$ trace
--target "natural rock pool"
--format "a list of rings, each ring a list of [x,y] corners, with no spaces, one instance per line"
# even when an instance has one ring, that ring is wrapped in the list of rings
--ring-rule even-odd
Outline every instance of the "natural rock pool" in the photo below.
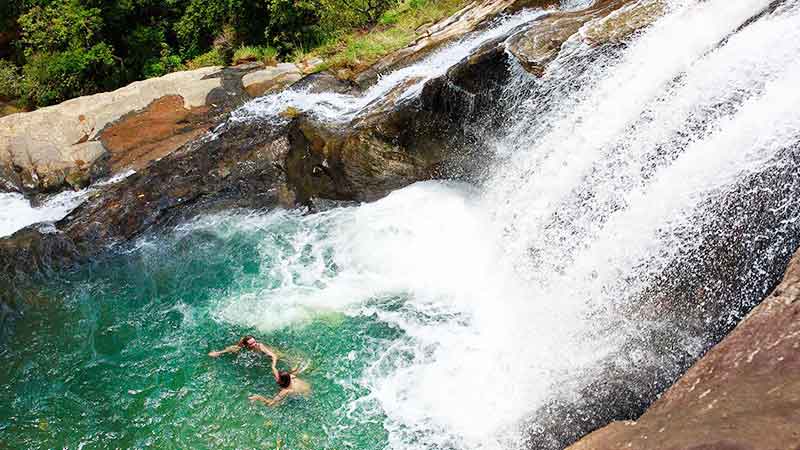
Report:
[[[559,18],[531,11],[508,17],[379,82],[362,97],[291,90],[263,97],[236,111],[231,122],[243,126],[241,134],[220,129],[197,146],[156,163],[107,190],[49,212],[14,194],[1,200],[29,214],[6,214],[5,233],[45,218],[68,217],[0,242],[0,260],[16,282],[9,304],[0,304],[0,448],[209,448],[453,450],[558,449],[611,420],[635,418],[773,288],[800,238],[800,143],[800,25],[798,1],[669,1],[654,23],[628,27],[623,42],[589,43],[581,31],[595,13],[585,14],[552,52],[528,54],[541,67],[531,75],[509,50],[507,35],[540,19],[549,26]],[[415,167],[418,156],[383,133],[381,114],[335,158],[321,138],[273,154],[263,124],[279,117],[281,126],[294,126],[313,116],[325,132],[353,131],[340,123],[387,99],[381,107],[413,110],[426,82],[451,83],[442,77],[454,63],[469,67],[471,54],[487,44],[494,59],[466,79],[480,82],[483,70],[503,72],[485,117],[465,125],[463,156],[447,163],[468,162],[461,181],[425,181],[383,194],[420,178],[408,176],[390,190],[379,182]],[[273,395],[277,390],[265,359],[249,353],[212,358],[206,354],[231,344],[247,333],[280,350],[282,369],[306,365],[313,393],[273,409],[247,402],[251,394]],[[305,180],[310,187],[301,200],[322,207],[315,211],[278,208],[280,189],[301,188]],[[83,245],[87,262],[56,272],[44,256],[74,258]],[[31,275],[12,264],[27,257],[40,271]],[[288,160],[304,178],[281,180]],[[304,117],[280,117],[285,108],[306,109]],[[327,202],[314,199],[380,199],[369,203]],[[528,50],[538,50],[536,33],[521,40]],[[443,92],[476,96],[453,85]]]

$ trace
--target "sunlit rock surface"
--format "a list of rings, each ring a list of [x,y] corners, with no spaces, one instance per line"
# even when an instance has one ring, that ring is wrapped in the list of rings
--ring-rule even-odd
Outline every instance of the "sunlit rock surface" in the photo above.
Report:
[[[281,90],[291,85],[302,78],[302,74],[300,68],[292,63],[282,63],[272,67],[268,67],[246,74],[242,79],[242,83],[244,88],[251,97],[256,97],[266,93]]]
[[[95,164],[107,155],[107,151],[101,143],[100,135],[107,126],[132,112],[145,109],[153,102],[164,97],[171,96],[180,99],[177,108],[181,113],[195,111],[206,106],[207,99],[212,91],[222,87],[222,78],[211,76],[220,71],[219,67],[209,67],[192,71],[177,72],[163,77],[136,82],[112,92],[76,98],[57,105],[40,109],[32,112],[15,114],[0,118],[0,166],[4,167],[4,173],[17,188],[32,191],[56,191],[67,185],[74,187],[87,184]]]
[[[555,12],[533,23],[526,29],[510,39],[508,45],[509,49],[528,72],[541,76],[549,62],[555,59],[566,41],[580,32],[582,38],[588,43],[595,45],[606,43],[618,43],[638,29],[644,28],[663,13],[663,4],[656,0],[643,0],[636,2],[629,0],[600,0],[584,9],[575,11]]]

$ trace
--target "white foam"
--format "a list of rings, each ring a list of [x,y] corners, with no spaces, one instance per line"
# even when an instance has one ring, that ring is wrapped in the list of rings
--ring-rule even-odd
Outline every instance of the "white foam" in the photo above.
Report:
[[[88,188],[76,191],[66,191],[50,196],[37,206],[33,206],[29,200],[19,193],[0,193],[0,237],[7,236],[27,226],[38,223],[57,221],[65,217],[82,203],[100,187],[116,183],[131,175],[134,171],[130,170],[114,176],[106,180],[100,181]]]

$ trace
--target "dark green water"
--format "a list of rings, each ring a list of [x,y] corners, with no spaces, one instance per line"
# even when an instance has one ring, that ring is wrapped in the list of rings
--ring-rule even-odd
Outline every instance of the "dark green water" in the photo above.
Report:
[[[24,316],[15,323],[13,332],[0,348],[0,448],[203,448],[380,449],[388,445],[381,412],[370,400],[361,377],[380,351],[401,335],[400,331],[367,315],[355,315],[334,311],[306,311],[300,320],[284,320],[278,326],[252,327],[222,319],[226,306],[250,295],[269,303],[269,292],[290,282],[301,285],[302,274],[282,271],[280,262],[293,258],[303,265],[323,266],[322,272],[333,277],[339,269],[331,259],[291,239],[308,231],[297,217],[286,215],[261,227],[236,227],[241,218],[234,215],[213,226],[149,237],[136,248],[56,281],[23,306]],[[254,393],[270,396],[278,391],[269,373],[268,360],[247,353],[213,359],[206,353],[226,346],[248,332],[285,353],[284,367],[310,360],[310,371],[304,376],[314,389],[311,398],[292,398],[276,409],[250,404],[246,398]],[[383,298],[374,302],[401,302],[399,298]]]

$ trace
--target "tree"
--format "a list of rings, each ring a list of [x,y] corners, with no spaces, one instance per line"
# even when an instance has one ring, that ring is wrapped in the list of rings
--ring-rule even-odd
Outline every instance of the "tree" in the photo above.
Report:
[[[92,93],[116,84],[116,70],[117,60],[114,56],[112,47],[100,40],[103,24],[100,8],[87,8],[76,0],[56,0],[44,6],[35,5],[19,17],[20,39],[24,47],[25,65],[23,69],[23,94],[27,103],[38,106],[53,104],[77,96]]]

